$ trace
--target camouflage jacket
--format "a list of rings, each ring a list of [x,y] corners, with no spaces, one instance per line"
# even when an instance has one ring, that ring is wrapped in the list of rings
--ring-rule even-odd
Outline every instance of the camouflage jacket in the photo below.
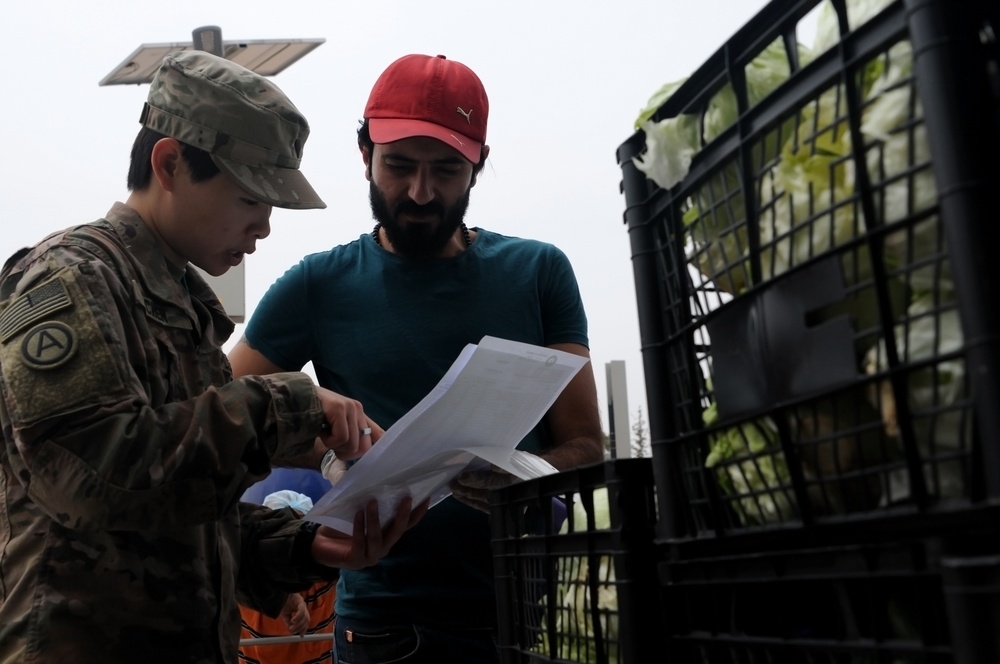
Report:
[[[237,601],[275,614],[288,590],[304,589],[317,578],[290,556],[302,523],[288,509],[276,512],[238,502],[246,486],[268,474],[271,467],[310,448],[323,419],[311,378],[299,372],[235,380],[221,346],[235,327],[197,271],[171,265],[158,248],[157,240],[134,211],[119,202],[103,220],[53,234],[22,256],[14,256],[0,275],[0,419],[0,662],[235,662],[241,625]]]

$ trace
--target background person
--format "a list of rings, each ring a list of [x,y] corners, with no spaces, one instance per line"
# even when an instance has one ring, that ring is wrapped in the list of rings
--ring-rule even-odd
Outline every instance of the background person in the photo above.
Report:
[[[489,105],[484,86],[471,68],[447,58],[413,54],[398,59],[383,72],[370,92],[358,138],[376,226],[353,242],[305,257],[272,285],[251,316],[243,338],[229,354],[236,376],[296,370],[311,362],[321,385],[364,402],[370,418],[387,429],[432,390],[467,343],[477,343],[486,335],[553,348],[589,357],[586,315],[574,273],[566,255],[553,245],[466,226],[465,219],[470,193],[490,151],[485,143]],[[497,662],[497,611],[486,497],[489,490],[516,480],[496,469],[460,476],[452,487],[454,495],[435,506],[378,564],[367,570],[343,571],[337,595],[336,653],[341,662]],[[519,445],[562,469],[603,460],[603,439],[592,367],[589,363],[571,381],[542,421]]]
[[[272,82],[226,60],[196,50],[167,55],[152,82],[132,151],[126,203],[115,203],[104,219],[58,232],[9,258],[0,273],[0,491],[0,662],[176,662],[233,664],[240,630],[237,600],[276,615],[288,593],[337,576],[338,569],[372,565],[422,513],[404,501],[397,519],[382,528],[374,502],[356,517],[352,536],[301,521],[291,514],[237,501],[247,485],[267,474],[272,463],[317,465],[326,447],[349,459],[372,444],[359,431],[369,423],[359,402],[315,386],[305,373],[234,379],[221,347],[235,327],[194,265],[213,275],[223,274],[268,235],[271,207],[312,208],[325,206],[298,168],[309,129],[305,118]]]
[[[333,644],[332,631],[334,619],[335,580],[322,580],[302,592],[290,592],[281,614],[277,618],[271,617],[249,607],[241,606],[241,643],[239,660],[248,664],[316,664],[333,661]],[[267,495],[263,501],[264,506],[275,510],[290,509],[299,519],[313,507],[313,500],[304,494],[290,490],[280,490]],[[245,643],[250,639],[286,636],[291,634],[306,635],[328,634],[329,638],[325,640],[306,640],[282,643]]]

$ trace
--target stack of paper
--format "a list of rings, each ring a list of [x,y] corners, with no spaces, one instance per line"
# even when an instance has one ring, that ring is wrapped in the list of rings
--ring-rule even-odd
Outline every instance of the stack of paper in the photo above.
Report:
[[[306,518],[348,533],[353,530],[353,516],[372,498],[378,499],[380,519],[386,523],[403,497],[412,496],[415,505],[430,497],[432,506],[451,494],[447,482],[469,467],[493,464],[522,479],[530,479],[557,471],[541,458],[515,449],[517,445],[541,419],[572,378],[588,362],[587,358],[557,350],[485,336],[479,344],[468,344],[436,387],[415,407],[390,427],[380,439],[307,514]]]

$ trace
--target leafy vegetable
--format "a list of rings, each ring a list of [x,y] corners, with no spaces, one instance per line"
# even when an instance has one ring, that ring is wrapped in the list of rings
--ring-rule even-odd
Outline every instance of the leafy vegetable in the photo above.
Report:
[[[662,188],[670,189],[687,175],[693,156],[701,147],[715,139],[736,122],[738,115],[737,99],[731,83],[726,83],[711,99],[705,111],[703,136],[699,136],[699,116],[691,114],[684,114],[658,121],[651,120],[655,113],[687,79],[685,78],[662,86],[650,99],[640,113],[634,126],[644,131],[646,138],[646,152],[633,160],[637,168]],[[746,68],[745,75],[749,103],[752,107],[788,78],[791,70],[782,40],[775,40]],[[806,61],[810,58],[808,51],[800,47],[799,57]]]
[[[960,461],[945,461],[937,457],[967,453],[970,434],[965,412],[955,406],[966,398],[963,360],[933,360],[962,346],[962,335],[956,311],[950,262],[945,259],[942,226],[933,210],[938,198],[920,101],[913,78],[913,56],[910,42],[901,40],[857,69],[854,81],[835,81],[758,138],[748,154],[738,152],[685,190],[688,197],[681,205],[689,264],[722,295],[716,306],[753,287],[750,259],[759,260],[760,278],[765,282],[847,244],[858,243],[839,254],[848,295],[836,313],[853,316],[856,330],[869,332],[856,340],[859,369],[873,374],[887,370],[886,350],[870,331],[894,324],[895,345],[903,364],[927,362],[927,369],[913,369],[907,377],[907,396],[928,485],[936,496],[959,496],[963,490]],[[760,524],[796,518],[797,508],[789,487],[788,465],[778,445],[777,427],[771,418],[761,418],[712,432],[706,466],[715,470],[721,487],[743,524]],[[637,168],[660,187],[671,190],[685,179],[699,152],[739,119],[736,98],[729,84],[720,89],[703,109],[688,109],[677,117],[654,121],[655,112],[683,86],[684,79],[662,86],[639,114],[635,126],[646,134],[646,152],[633,160]],[[865,434],[849,435],[838,432],[866,424],[869,415],[857,404],[845,419],[834,402],[828,412],[791,413],[786,424],[795,437],[824,433],[837,457],[852,458],[858,467],[885,461],[886,450]],[[830,501],[820,480],[810,485],[810,502],[832,511],[869,503],[871,495],[893,500],[908,496],[907,471],[899,462],[899,448],[888,487],[872,487],[866,479]],[[782,41],[774,41],[745,69],[749,105],[754,106],[791,75]],[[879,249],[887,272],[890,305],[902,313],[895,323],[879,320],[871,287],[872,265],[869,244],[856,242],[874,226],[881,226]],[[818,13],[816,36],[809,48],[797,44],[802,65],[836,45],[842,37],[832,2],[825,0]],[[891,440],[900,440],[893,395],[887,383],[870,395],[873,416]],[[886,8],[894,0],[846,0],[849,29],[854,30]],[[852,145],[845,84],[856,85],[861,103],[860,146]],[[860,203],[858,170],[862,163],[868,175],[876,219],[866,220]],[[822,480],[825,472],[838,476],[847,466],[824,467],[802,457],[804,477]],[[715,403],[704,411],[706,427],[718,421]],[[750,230],[757,232],[759,253],[751,255]],[[747,194],[753,194],[752,219],[748,218]],[[753,182],[744,182],[744,173],[752,173]],[[709,292],[703,282],[695,287]]]
[[[817,26],[812,48],[813,52],[817,55],[829,49],[840,41],[840,36],[837,16],[833,6],[829,0],[825,0],[821,5],[818,12]],[[848,0],[846,7],[849,29],[853,31],[875,16],[892,3],[895,0]]]
[[[726,494],[739,497],[731,504],[743,524],[760,524],[784,521],[796,518],[798,513],[794,497],[789,490],[790,480],[787,464],[779,444],[776,427],[770,417],[725,430],[710,436],[710,452],[705,462],[707,468],[716,468],[720,486]],[[714,402],[703,412],[703,420],[708,427],[718,421],[717,406]]]
[[[952,406],[966,398],[964,358],[959,356],[952,359],[944,359],[915,370],[907,377],[908,401],[921,458],[924,462],[924,477],[929,494],[941,499],[961,498],[965,493],[964,470],[961,457],[967,457],[971,442],[971,432],[966,413]],[[952,296],[948,293],[928,292],[914,300],[907,313],[907,323],[895,326],[895,342],[902,362],[913,365],[947,355],[961,348],[963,336],[956,307],[941,309]],[[897,405],[888,381],[879,384],[877,393],[871,399],[880,406],[886,434],[898,444],[900,435]],[[909,472],[905,467],[891,472],[887,501],[907,500],[911,493]],[[864,367],[866,372],[873,375],[888,368],[885,344],[881,341],[866,354]],[[955,453],[965,451],[957,459]]]
[[[855,202],[856,180],[843,86],[836,84],[761,139],[752,149],[753,166],[761,172],[755,191],[758,200],[762,279],[770,279],[858,236],[864,227],[860,209]],[[721,290],[735,295],[749,287],[746,264],[750,248],[739,162],[726,163],[694,192],[684,217],[690,233],[689,258]],[[634,158],[635,166],[660,187],[669,190],[685,178],[697,153],[738,119],[738,108],[732,86],[727,83],[711,99],[704,113],[704,133],[698,136],[699,117],[692,113],[653,122],[653,114],[684,84],[684,79],[665,85],[652,96],[634,124],[646,134],[646,152]],[[908,88],[893,89],[913,71],[906,42],[889,53],[888,62],[876,58],[862,70],[861,92],[866,104],[862,133],[885,144],[868,155],[883,160],[886,177],[892,177],[912,163],[906,150],[915,139],[927,146],[923,137],[898,132],[900,116],[913,117]],[[749,106],[755,105],[790,77],[790,65],[782,40],[775,40],[752,61],[745,71]],[[889,223],[914,208],[899,198],[921,191],[919,205],[935,199],[934,187],[925,187],[923,174],[916,183],[903,179],[886,186],[883,219]],[[821,8],[813,48],[797,44],[798,58],[802,66],[840,39],[833,6],[827,0]],[[891,0],[853,0],[847,4],[852,29],[882,10]],[[859,281],[869,275],[856,269],[867,265],[865,260],[855,260],[843,270]]]
[[[760,189],[761,214],[759,218],[762,278],[770,279],[797,265],[802,264],[858,235],[855,207],[851,202],[854,191],[854,175],[850,159],[850,136],[845,118],[844,95],[837,89],[831,89],[820,95],[816,102],[801,110],[795,122],[796,132],[783,146],[775,167],[763,173]]]
[[[649,119],[655,110],[681,86],[685,79],[664,85],[650,100],[649,106],[641,112],[636,127],[644,131],[646,139],[646,150],[644,154],[634,159],[635,166],[649,178],[665,189],[670,189],[687,175],[693,156],[700,149],[698,121],[696,116],[684,114],[657,122]]]

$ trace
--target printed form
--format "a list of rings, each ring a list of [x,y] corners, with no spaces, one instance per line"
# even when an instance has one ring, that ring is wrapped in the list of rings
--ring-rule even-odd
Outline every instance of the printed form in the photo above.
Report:
[[[411,494],[415,505],[430,497],[432,506],[450,495],[447,482],[466,469],[493,464],[524,480],[556,472],[555,468],[536,455],[516,450],[517,444],[530,432],[579,370],[590,360],[584,357],[543,347],[486,336],[477,344],[468,344],[433,390],[385,432],[381,439],[318,501],[305,518],[350,534],[355,513],[372,498],[378,499],[380,517],[385,523],[393,516],[400,499]]]

